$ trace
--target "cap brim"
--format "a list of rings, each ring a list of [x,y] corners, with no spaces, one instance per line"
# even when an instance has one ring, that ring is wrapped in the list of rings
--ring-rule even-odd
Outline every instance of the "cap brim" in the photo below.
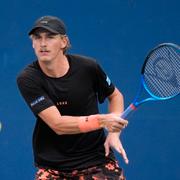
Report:
[[[56,31],[49,27],[41,25],[42,26],[36,26],[33,28],[31,30],[28,34],[28,35],[32,35],[35,31],[36,30],[39,28],[42,28],[47,30],[53,33],[58,34],[60,33]]]

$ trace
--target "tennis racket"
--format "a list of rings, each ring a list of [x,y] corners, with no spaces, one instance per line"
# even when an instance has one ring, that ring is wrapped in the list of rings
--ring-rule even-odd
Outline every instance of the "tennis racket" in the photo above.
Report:
[[[126,119],[128,115],[132,112],[137,109],[137,107],[146,102],[150,101],[154,101],[165,100],[170,99],[176,96],[180,93],[180,46],[177,45],[172,43],[164,43],[159,45],[150,51],[148,55],[146,56],[145,61],[142,67],[141,74],[141,79],[140,88],[135,98],[132,103],[128,106],[122,114],[121,117]]]

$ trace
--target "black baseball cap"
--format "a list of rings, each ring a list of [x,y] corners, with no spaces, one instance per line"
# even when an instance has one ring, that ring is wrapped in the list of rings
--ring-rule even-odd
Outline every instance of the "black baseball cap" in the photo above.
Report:
[[[37,20],[36,21],[34,25],[31,30],[30,30],[28,34],[31,35],[35,32],[35,30],[39,28],[43,28],[51,32],[56,34],[60,34],[65,35],[66,33],[66,27],[63,21],[57,17],[53,16],[45,16],[41,17]]]

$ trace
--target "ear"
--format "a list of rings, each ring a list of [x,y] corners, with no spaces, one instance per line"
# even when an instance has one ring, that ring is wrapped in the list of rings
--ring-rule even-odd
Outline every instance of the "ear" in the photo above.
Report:
[[[68,41],[68,37],[67,36],[63,36],[62,39],[62,47],[63,49],[67,47]]]

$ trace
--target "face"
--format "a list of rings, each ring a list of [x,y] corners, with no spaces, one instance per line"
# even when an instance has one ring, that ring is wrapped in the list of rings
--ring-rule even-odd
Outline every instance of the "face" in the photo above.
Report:
[[[67,45],[67,41],[65,36],[54,34],[48,31],[42,32],[44,31],[40,32],[42,31],[34,33],[31,37],[32,39],[32,44],[36,55],[39,61],[48,62],[55,60],[53,59],[58,59],[59,57],[63,55],[64,49]]]

